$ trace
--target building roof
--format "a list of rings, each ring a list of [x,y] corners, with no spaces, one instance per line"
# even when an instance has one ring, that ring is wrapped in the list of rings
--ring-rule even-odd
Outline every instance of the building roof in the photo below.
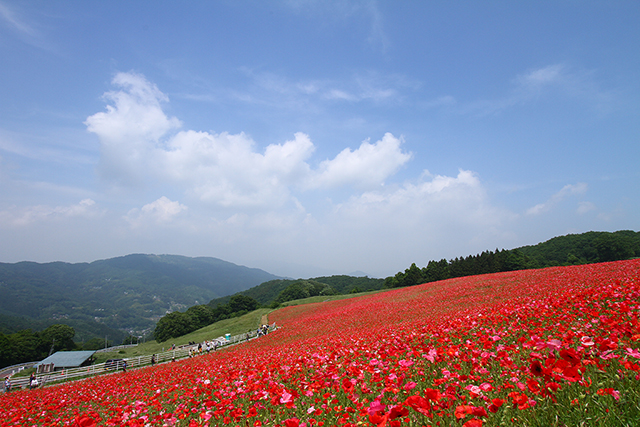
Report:
[[[36,366],[44,364],[54,364],[54,368],[66,368],[79,367],[96,352],[94,351],[58,351],[35,365]]]

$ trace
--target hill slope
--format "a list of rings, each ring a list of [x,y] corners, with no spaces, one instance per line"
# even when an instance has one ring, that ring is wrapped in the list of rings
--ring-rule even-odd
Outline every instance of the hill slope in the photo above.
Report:
[[[640,333],[638,321],[640,286],[640,259],[598,264],[530,270],[452,279],[338,301],[287,307],[269,314],[269,322],[275,321],[280,329],[262,338],[204,356],[31,392],[0,394],[0,407],[6,408],[5,418],[18,425],[60,423],[85,425],[122,424],[122,420],[141,418],[150,425],[234,424],[296,426],[332,425],[365,426],[440,425],[479,426],[510,425],[544,427],[555,425],[632,426],[640,419],[640,391],[637,386]],[[64,399],[65,405],[50,405]]]
[[[244,290],[277,277],[262,270],[241,266],[218,259],[205,257],[195,258],[171,255],[154,255],[135,254],[121,257],[87,263],[74,264],[59,262],[42,264],[31,262],[23,262],[12,264],[0,263],[0,287],[3,297],[0,301],[0,315],[6,332],[11,332],[12,324],[24,326],[26,319],[33,319],[42,322],[68,323],[86,335],[101,336],[104,332],[104,326],[127,331],[133,334],[141,334],[153,327],[156,320],[170,310],[175,310],[206,302],[211,299]],[[75,339],[91,338],[80,336]]]
[[[308,279],[277,279],[262,283],[259,285],[238,293],[250,297],[254,299],[263,305],[268,305],[274,302],[280,303],[294,299],[299,299],[322,294],[322,286],[317,285],[324,285],[324,289],[331,291],[323,293],[328,295],[333,293],[342,294],[354,292],[363,292],[382,289],[384,286],[384,280],[365,277],[357,277],[342,275],[335,275],[333,276],[325,276]],[[221,304],[227,304],[232,295],[212,300],[207,304],[214,308]],[[306,289],[313,287],[314,283],[316,288],[321,288],[315,293]]]

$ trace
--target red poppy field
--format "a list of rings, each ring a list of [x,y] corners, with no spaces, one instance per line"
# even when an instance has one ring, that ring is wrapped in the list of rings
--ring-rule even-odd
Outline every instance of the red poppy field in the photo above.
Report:
[[[281,328],[265,337],[217,353],[153,367],[29,391],[19,391],[0,396],[1,425],[92,426],[357,426],[490,426],[511,425],[534,426],[634,426],[640,424],[640,327],[637,320],[640,308],[640,259],[611,263],[532,270],[460,278],[337,301],[283,308],[268,315]]]

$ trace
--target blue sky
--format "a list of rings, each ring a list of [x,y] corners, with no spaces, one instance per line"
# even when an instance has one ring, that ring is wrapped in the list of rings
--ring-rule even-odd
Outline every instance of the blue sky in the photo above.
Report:
[[[0,1],[0,261],[83,262],[135,253],[211,256],[293,278],[361,271],[378,278],[391,275],[416,263],[538,243],[558,235],[591,231],[640,230],[640,3],[633,1],[448,2],[302,1],[139,2]]]

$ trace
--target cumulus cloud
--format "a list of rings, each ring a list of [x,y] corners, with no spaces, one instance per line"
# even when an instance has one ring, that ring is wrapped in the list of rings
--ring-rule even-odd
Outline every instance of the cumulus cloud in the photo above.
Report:
[[[530,208],[525,212],[529,215],[538,215],[549,211],[556,205],[571,195],[585,194],[588,187],[586,183],[579,183],[574,185],[569,184],[565,186],[558,192],[549,198],[546,202],[538,204]],[[584,209],[581,205],[582,213],[584,212]]]
[[[127,184],[138,182],[144,177],[146,165],[155,163],[155,150],[160,149],[160,139],[168,132],[181,126],[180,122],[176,117],[168,118],[162,110],[162,103],[168,102],[168,98],[153,84],[140,74],[131,73],[117,73],[111,83],[122,90],[108,92],[104,94],[104,99],[113,104],[108,104],[105,112],[100,112],[88,117],[85,123],[89,131],[98,135],[101,145],[101,172],[109,178],[117,182]]]
[[[338,154],[334,159],[323,161],[309,183],[309,187],[334,187],[344,185],[354,185],[360,187],[369,187],[383,184],[385,180],[411,159],[411,153],[405,153],[400,148],[402,141],[387,132],[382,139],[374,144],[364,141],[359,148],[353,151],[347,148]]]
[[[0,225],[7,226],[25,226],[37,222],[54,221],[60,219],[78,217],[92,217],[98,214],[96,207],[95,201],[91,199],[82,199],[79,203],[65,206],[53,206],[41,205],[26,207],[21,209],[11,208],[0,212]]]
[[[332,213],[319,228],[324,235],[323,243],[314,246],[323,247],[329,245],[331,249],[328,254],[313,254],[318,257],[331,258],[331,264],[340,265],[343,259],[353,265],[398,264],[398,268],[406,268],[407,259],[425,263],[434,256],[463,255],[454,250],[459,246],[487,248],[479,246],[485,242],[505,239],[505,225],[515,220],[515,215],[507,211],[493,207],[478,176],[470,170],[460,170],[456,176],[432,175],[427,172],[419,181],[385,187],[353,196],[345,202],[335,205]],[[331,248],[331,241],[340,242]],[[374,247],[380,250],[369,250]]]
[[[411,154],[402,151],[400,140],[389,133],[373,145],[365,140],[357,150],[345,149],[334,158],[321,163],[316,171],[307,162],[315,148],[308,135],[296,133],[293,139],[280,144],[270,144],[261,152],[257,150],[255,142],[244,134],[213,133],[188,130],[169,134],[181,125],[177,118],[168,118],[162,109],[162,103],[169,100],[157,87],[137,73],[118,73],[112,83],[121,90],[106,93],[104,98],[114,104],[107,106],[107,111],[90,116],[85,122],[89,131],[98,135],[102,150],[101,164],[103,176],[119,184],[134,184],[147,179],[159,180],[180,186],[190,196],[224,207],[280,206],[293,200],[292,192],[341,186],[369,187],[381,184],[411,158]]]
[[[176,201],[172,201],[163,195],[162,197],[151,203],[145,205],[140,209],[136,208],[129,211],[125,218],[134,229],[151,222],[157,224],[162,224],[171,222],[174,218],[182,212],[187,210],[187,206],[183,205]]]
[[[287,201],[290,193],[290,187],[306,177],[310,169],[305,161],[315,148],[306,134],[296,133],[294,139],[281,144],[271,144],[261,153],[257,152],[253,141],[244,134],[231,135],[227,133],[215,134],[204,132],[187,131],[178,133],[168,144],[169,149],[158,155],[168,178],[186,186],[188,192],[203,201],[210,202],[226,207],[239,206],[264,206],[273,203],[279,205]]]
[[[433,176],[427,171],[419,183],[407,183],[395,189],[366,192],[356,197],[352,197],[348,202],[339,206],[338,210],[347,215],[356,218],[361,217],[365,210],[368,215],[375,214],[385,218],[403,217],[412,216],[417,221],[431,222],[436,217],[447,217],[453,214],[457,217],[468,218],[470,213],[469,208],[473,205],[479,207],[484,201],[486,195],[478,177],[472,171],[460,170],[456,177],[451,177],[439,175]],[[475,206],[472,210],[476,210]]]

